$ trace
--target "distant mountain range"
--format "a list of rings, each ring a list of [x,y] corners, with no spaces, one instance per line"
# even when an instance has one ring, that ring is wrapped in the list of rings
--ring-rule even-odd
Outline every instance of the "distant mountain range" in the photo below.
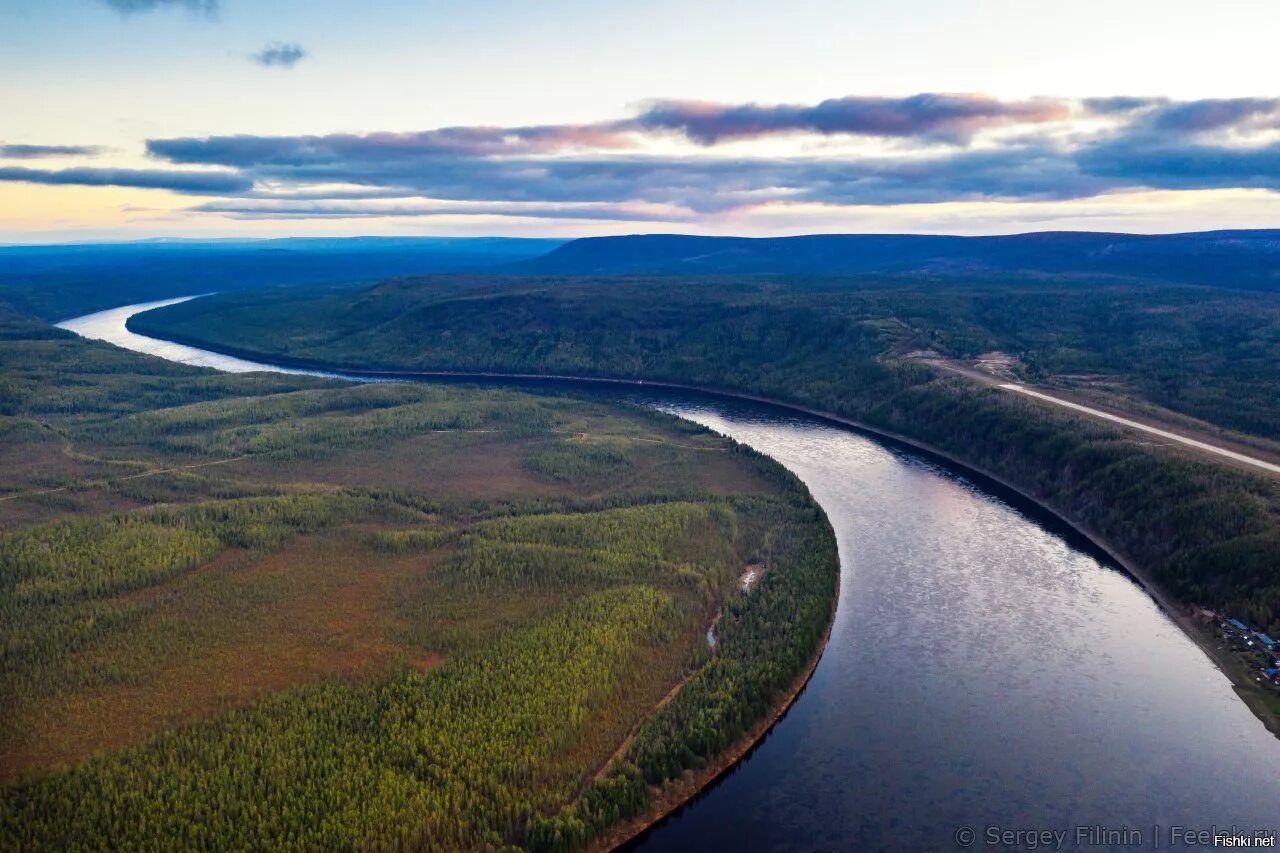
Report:
[[[987,237],[858,234],[760,238],[647,235],[577,239],[540,257],[510,265],[509,270],[520,274],[556,275],[649,274],[758,274],[837,275],[922,273],[951,276],[1016,273],[1116,276],[1263,290],[1280,290],[1280,230],[1239,230],[1160,235],[1078,232],[1047,232]]]
[[[878,276],[989,281],[996,278],[1115,279],[1158,281],[1280,292],[1280,230],[1242,230],[1156,235],[1074,232],[1048,232],[989,237],[860,234],[761,238],[647,235],[556,240],[549,239],[390,237],[193,240],[157,240],[128,243],[0,246],[0,303],[53,321],[116,305],[205,292],[295,286],[323,288],[368,284],[400,276],[452,273],[571,276],[604,275],[695,275]]]
[[[565,242],[561,239],[358,237],[354,238],[298,238],[255,240],[156,240],[124,243],[0,246],[0,303],[52,320],[123,304],[206,292],[282,286],[320,287],[372,283],[397,276],[489,270],[542,255]]]

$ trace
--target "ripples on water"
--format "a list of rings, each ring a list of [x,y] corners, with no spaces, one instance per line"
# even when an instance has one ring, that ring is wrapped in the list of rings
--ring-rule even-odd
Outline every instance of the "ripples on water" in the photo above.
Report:
[[[840,603],[827,651],[803,695],[763,744],[730,776],[639,843],[644,850],[951,849],[956,827],[1066,830],[1092,824],[1141,829],[1149,846],[1153,824],[1275,829],[1280,823],[1280,744],[1233,693],[1229,682],[1135,583],[1026,515],[954,474],[850,431],[763,406],[649,389],[604,393],[678,414],[733,437],[779,460],[804,480],[833,522],[843,563]],[[134,335],[123,328],[134,306],[66,322],[63,327],[163,357],[230,370],[251,370],[262,366]]]
[[[840,605],[827,652],[803,697],[746,765],[639,845],[645,849],[936,849],[950,846],[958,826],[1065,829],[1092,823],[1150,829],[1155,824],[1267,827],[1280,823],[1280,744],[1246,709],[1225,678],[1134,582],[964,479],[856,434],[802,418],[757,412],[732,404],[673,404],[656,398],[653,404],[741,440],[783,462],[805,481],[834,524],[843,565]]]

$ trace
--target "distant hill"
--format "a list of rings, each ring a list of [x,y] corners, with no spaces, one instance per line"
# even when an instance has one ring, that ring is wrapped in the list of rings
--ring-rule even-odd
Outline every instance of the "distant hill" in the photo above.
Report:
[[[374,282],[403,275],[473,271],[497,268],[510,263],[539,256],[564,243],[560,240],[492,238],[443,238],[360,237],[354,238],[300,238],[257,240],[160,240],[126,243],[0,246],[0,302],[52,321],[123,304],[212,291],[227,291],[281,285],[331,286]]]
[[[755,238],[666,235],[585,238],[572,241],[543,256],[512,265],[513,272],[544,275],[655,274],[778,274],[823,275],[915,272],[954,275],[1013,272],[1123,276],[1261,290],[1280,290],[1280,230],[1241,230],[1162,235],[1141,235],[1083,232],[1047,232],[988,237],[873,234]]]

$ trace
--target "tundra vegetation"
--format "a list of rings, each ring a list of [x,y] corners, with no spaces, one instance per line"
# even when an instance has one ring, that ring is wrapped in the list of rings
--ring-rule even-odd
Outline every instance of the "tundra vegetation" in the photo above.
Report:
[[[833,608],[838,568],[832,531],[803,486],[780,466],[738,444],[662,414],[569,397],[457,386],[350,383],[296,376],[214,374],[84,341],[13,312],[1,310],[0,520],[0,837],[5,848],[66,850],[110,844],[132,848],[285,848],[576,849],[645,809],[666,785],[710,765],[777,708],[816,653]],[[737,588],[743,565],[768,567],[748,593]],[[703,634],[718,613],[718,644],[710,650]]]
[[[1280,294],[1074,275],[950,274],[927,270],[903,276],[561,277],[434,276],[392,281],[369,289],[317,297],[296,293],[230,294],[137,316],[136,328],[264,356],[366,368],[555,372],[688,383],[762,395],[842,415],[933,446],[1015,485],[1103,539],[1180,600],[1221,608],[1272,634],[1280,632],[1280,496],[1276,481],[1235,471],[1091,421],[932,369],[909,355],[926,351],[964,360],[997,349],[1012,355],[1009,368],[1016,376],[1071,388],[1122,408],[1157,407],[1168,418],[1195,418],[1199,429],[1224,431],[1274,454],[1279,435]]]

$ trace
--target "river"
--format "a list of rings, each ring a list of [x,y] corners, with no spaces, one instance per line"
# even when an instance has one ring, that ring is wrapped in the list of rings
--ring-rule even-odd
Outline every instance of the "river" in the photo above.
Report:
[[[646,387],[592,389],[594,393],[662,409],[731,436],[779,460],[804,480],[833,523],[843,564],[840,600],[828,647],[806,690],[758,748],[715,786],[638,841],[642,850],[952,850],[964,826],[975,831],[975,849],[1056,848],[1057,839],[993,835],[991,830],[1064,832],[1063,850],[1106,838],[1089,827],[1123,830],[1144,849],[1180,847],[1174,828],[1280,830],[1280,743],[1244,706],[1221,671],[1165,616],[1142,588],[1079,537],[1016,497],[910,452],[807,415],[751,402]],[[123,328],[128,316],[153,305],[125,307],[65,322],[63,328],[159,356],[220,369],[278,369],[137,335]]]

